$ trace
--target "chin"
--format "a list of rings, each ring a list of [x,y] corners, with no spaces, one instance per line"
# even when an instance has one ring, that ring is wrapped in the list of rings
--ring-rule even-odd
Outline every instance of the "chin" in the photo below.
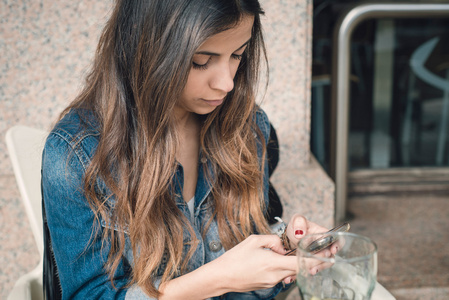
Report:
[[[193,112],[199,115],[207,115],[218,109],[218,107],[213,107],[215,108],[203,108],[197,109],[194,111]]]

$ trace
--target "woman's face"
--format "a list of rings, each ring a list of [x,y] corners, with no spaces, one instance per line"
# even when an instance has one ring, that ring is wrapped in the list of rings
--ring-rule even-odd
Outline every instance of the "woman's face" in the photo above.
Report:
[[[183,115],[186,113],[207,114],[211,112],[223,103],[227,94],[234,88],[234,82],[233,80],[239,65],[241,57],[246,48],[251,37],[251,33],[254,20],[253,16],[247,16],[235,27],[212,36],[203,43],[196,52],[193,57],[193,62],[186,85],[175,108],[178,115]]]

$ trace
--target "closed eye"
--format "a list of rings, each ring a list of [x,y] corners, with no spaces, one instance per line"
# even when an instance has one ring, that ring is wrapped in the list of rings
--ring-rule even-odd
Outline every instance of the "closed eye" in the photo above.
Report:
[[[208,67],[208,66],[210,59],[204,64],[199,64],[195,62],[192,62],[192,65],[194,69],[202,70],[206,70]],[[240,61],[242,59],[243,55],[243,54],[238,55],[236,54],[232,54],[231,57],[236,60]]]
[[[194,69],[205,70],[207,69],[208,65],[208,63],[202,64],[198,64],[194,62],[192,62],[192,65]]]
[[[232,54],[231,56],[232,58],[237,60],[241,60],[243,56],[243,54],[238,55],[236,54]]]
[[[202,64],[200,63],[198,63],[194,61],[192,63],[193,68],[196,69],[202,70],[206,70],[211,59],[211,57],[209,57],[206,62]]]

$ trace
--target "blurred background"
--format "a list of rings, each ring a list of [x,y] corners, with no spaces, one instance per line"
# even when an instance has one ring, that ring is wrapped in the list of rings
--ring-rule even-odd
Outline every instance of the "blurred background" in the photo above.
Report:
[[[389,1],[313,0],[313,8],[311,134],[311,151],[329,175],[336,183],[336,202],[343,201],[342,219],[351,220],[353,230],[371,237],[379,244],[379,280],[399,299],[449,299],[449,153],[449,22],[448,1]],[[347,116],[344,121],[347,127],[347,149],[339,149],[336,142],[342,132],[337,132],[338,108],[342,100],[338,93],[347,87]],[[365,5],[380,4],[375,14],[366,13],[350,26],[342,21],[352,22]],[[348,66],[347,82],[339,85],[336,75],[345,62]],[[346,177],[342,180],[337,168],[338,159],[343,157],[347,168]],[[423,13],[424,9],[436,5],[446,5],[444,9]],[[417,11],[406,13],[407,5],[423,5]],[[348,46],[338,42],[340,36],[348,32]],[[346,58],[343,64],[338,62],[338,54]],[[338,193],[343,189],[343,196],[339,198]],[[405,5],[398,10],[397,4]]]

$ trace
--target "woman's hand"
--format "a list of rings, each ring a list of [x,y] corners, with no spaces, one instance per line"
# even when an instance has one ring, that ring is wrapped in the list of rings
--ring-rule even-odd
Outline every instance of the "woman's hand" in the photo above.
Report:
[[[290,248],[295,249],[302,237],[308,234],[321,233],[328,231],[328,229],[308,220],[303,216],[296,213],[290,220],[286,229],[286,233],[290,244]],[[327,263],[321,263],[315,260],[310,260],[307,267],[309,272],[312,274],[315,274],[322,270],[331,266],[331,264]],[[327,257],[329,258],[335,255],[338,251],[338,245],[337,243],[328,248],[323,250],[317,254],[318,256]]]
[[[292,256],[283,256],[286,252],[279,238],[275,235],[252,235],[217,259],[212,263],[215,263],[217,268],[222,271],[224,283],[230,291],[243,292],[272,287],[281,281],[286,278],[291,278],[296,275],[297,264],[296,257]]]
[[[184,299],[188,300],[192,299],[205,299],[225,294],[229,292],[246,292],[274,287],[285,278],[292,276],[296,273],[297,265],[297,259],[293,256],[284,256],[286,252],[278,236],[274,235],[252,235],[216,259],[184,275],[180,276],[162,284],[159,289],[163,293],[159,299]]]

